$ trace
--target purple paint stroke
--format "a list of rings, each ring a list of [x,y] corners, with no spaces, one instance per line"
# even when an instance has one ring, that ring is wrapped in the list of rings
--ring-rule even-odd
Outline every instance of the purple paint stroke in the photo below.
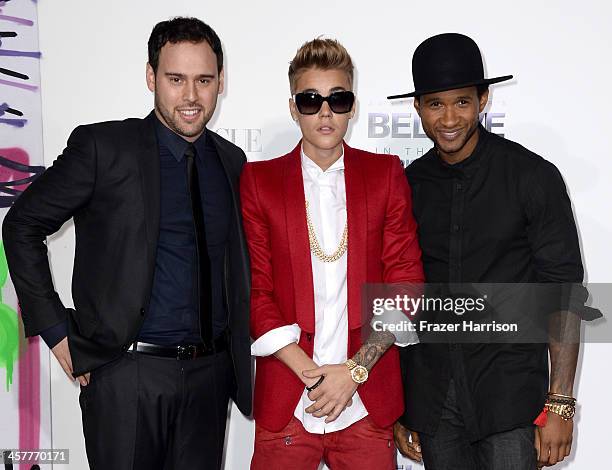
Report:
[[[0,105],[0,115],[1,117],[10,106],[6,103],[3,103],[1,104]]]
[[[15,87],[31,91],[35,91],[38,90],[38,87],[33,85],[29,85],[21,83],[13,82],[5,80],[0,79],[0,85],[14,86]]]
[[[4,15],[0,15],[0,20],[4,20],[16,23],[27,26],[33,26],[34,22],[30,20],[23,18],[11,16]]]
[[[5,124],[13,126],[20,128],[24,127],[27,122],[27,119],[8,119],[0,118],[0,124]]]
[[[35,51],[22,51],[12,50],[0,49],[0,56],[17,57],[25,57],[40,58],[41,56],[41,52]],[[0,17],[1,19],[1,14]]]

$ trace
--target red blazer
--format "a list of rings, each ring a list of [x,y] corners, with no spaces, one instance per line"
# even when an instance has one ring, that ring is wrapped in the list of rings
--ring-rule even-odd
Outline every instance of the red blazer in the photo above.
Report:
[[[251,291],[251,335],[254,340],[273,329],[297,322],[302,332],[298,345],[312,358],[315,321],[311,260],[306,220],[305,199],[301,167],[301,144],[291,152],[277,159],[245,164],[240,183],[243,219],[251,261],[252,286]],[[352,148],[344,144],[345,176],[348,228],[347,291],[349,333],[348,344],[349,358],[356,353],[369,333],[369,326],[361,315],[361,287],[365,283],[423,282],[423,272],[409,187],[398,157],[371,153]],[[258,424],[271,431],[279,431],[288,424],[304,389],[303,382],[285,365],[273,355],[257,358],[254,405],[254,416]],[[403,394],[397,348],[393,345],[373,368],[368,381],[357,389],[372,419],[380,426],[391,425],[403,412]]]

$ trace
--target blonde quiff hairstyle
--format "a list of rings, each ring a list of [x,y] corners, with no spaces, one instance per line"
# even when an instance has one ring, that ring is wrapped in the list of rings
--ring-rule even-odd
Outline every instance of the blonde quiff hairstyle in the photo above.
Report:
[[[295,56],[290,63],[288,74],[290,85],[291,95],[295,94],[297,82],[301,73],[307,69],[316,68],[323,70],[339,69],[347,73],[351,89],[353,84],[353,64],[350,56],[346,49],[335,39],[316,38],[303,44],[298,50]]]

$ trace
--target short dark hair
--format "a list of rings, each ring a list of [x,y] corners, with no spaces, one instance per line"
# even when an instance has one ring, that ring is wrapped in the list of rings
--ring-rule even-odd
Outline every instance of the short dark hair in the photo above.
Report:
[[[156,24],[151,33],[148,43],[148,61],[155,73],[158,67],[160,51],[167,42],[173,44],[186,41],[196,43],[207,42],[217,57],[217,66],[219,74],[223,68],[223,53],[221,43],[219,38],[215,31],[208,25],[197,18],[189,17],[177,17]]]

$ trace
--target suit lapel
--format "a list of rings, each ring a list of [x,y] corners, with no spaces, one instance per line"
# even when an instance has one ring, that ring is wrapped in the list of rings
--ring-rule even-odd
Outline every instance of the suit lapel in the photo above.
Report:
[[[240,293],[247,298],[250,287],[250,282],[248,264],[248,250],[242,224],[241,206],[239,192],[239,180],[241,167],[234,164],[232,160],[237,163],[242,161],[242,155],[234,146],[230,145],[215,132],[207,129],[207,137],[214,146],[225,173],[230,189],[232,200],[233,210],[232,229],[225,253],[224,264],[225,299],[228,306],[229,325],[237,329],[236,325],[244,324],[244,318],[240,315],[234,315],[234,299],[230,297]],[[238,274],[232,271],[230,259],[230,253],[240,253],[235,256],[242,256],[242,265],[247,267]]]
[[[217,154],[222,165],[231,190],[232,199],[234,210],[234,216],[236,221],[240,222],[241,218],[240,200],[237,186],[239,175],[237,171],[233,166],[230,160],[229,151],[224,141],[214,132],[208,129],[207,130],[207,137],[213,144],[217,152]],[[242,224],[238,223],[239,227]]]
[[[361,288],[366,279],[367,267],[367,228],[368,224],[367,209],[367,196],[365,180],[359,155],[348,145],[344,144],[345,181],[346,189],[348,234],[347,285],[347,294],[349,329],[354,329],[362,326],[361,303]]]
[[[149,261],[149,265],[153,265],[158,241],[160,217],[160,161],[155,129],[154,112],[151,112],[142,122],[141,135],[141,139],[138,151],[139,165],[142,193],[144,205],[144,213]]]
[[[314,301],[314,292],[312,278],[312,268],[306,220],[305,201],[301,163],[301,142],[289,155],[285,162],[283,172],[283,193],[285,204],[287,235],[292,269],[296,311],[296,319],[302,330],[313,333],[315,324]]]
[[[241,207],[236,203],[240,201],[237,198],[238,193],[237,192],[236,181],[239,176],[234,169],[231,164],[228,150],[224,143],[216,133],[208,129],[206,129],[207,134],[206,138],[210,139],[216,150],[222,165],[231,189],[233,201],[236,207]]]

